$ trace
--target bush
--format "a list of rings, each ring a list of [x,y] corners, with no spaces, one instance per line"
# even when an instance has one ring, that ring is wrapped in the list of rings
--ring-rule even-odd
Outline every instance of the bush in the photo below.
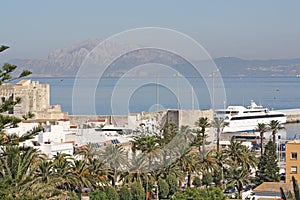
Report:
[[[201,179],[197,176],[196,176],[193,181],[192,184],[196,187],[200,187],[202,183],[201,184]]]
[[[188,199],[199,200],[225,200],[226,198],[222,191],[219,187],[211,187],[203,189],[199,188],[189,188],[183,193],[176,193],[173,197],[172,195],[171,200],[184,200]]]
[[[107,186],[105,187],[105,191],[107,199],[108,200],[119,200],[119,196],[115,188],[111,186]]]
[[[145,192],[142,186],[142,185],[137,182],[136,182],[132,184],[131,190],[132,200],[144,200],[145,198]]]
[[[209,173],[207,173],[203,175],[202,179],[202,183],[207,186],[213,181],[213,178],[211,174]]]
[[[158,182],[158,188],[159,198],[162,199],[167,198],[169,193],[169,186],[165,180],[161,179],[159,179]]]
[[[90,200],[107,200],[107,197],[105,192],[101,190],[96,190],[92,192],[91,191],[89,198],[90,196]]]
[[[119,195],[119,199],[122,200],[132,200],[132,196],[130,191],[127,187],[123,186],[120,190]]]
[[[168,196],[172,196],[174,194],[178,191],[179,183],[178,185],[178,180],[174,175],[170,175],[167,177],[167,181],[169,188],[169,192]]]

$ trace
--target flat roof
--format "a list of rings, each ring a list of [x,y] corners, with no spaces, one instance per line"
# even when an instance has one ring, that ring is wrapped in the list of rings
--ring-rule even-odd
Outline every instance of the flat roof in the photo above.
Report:
[[[300,142],[300,140],[293,140],[291,141],[286,142],[289,144],[295,143],[299,144]]]
[[[255,192],[271,192],[280,193],[280,188],[284,188],[282,189],[287,192],[289,191],[292,191],[293,189],[293,188],[291,183],[275,182],[264,182],[258,186],[254,189],[252,190]]]

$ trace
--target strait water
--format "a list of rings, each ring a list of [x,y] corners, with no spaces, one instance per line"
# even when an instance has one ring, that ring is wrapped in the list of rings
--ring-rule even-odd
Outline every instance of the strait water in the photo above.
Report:
[[[63,111],[69,112],[69,114],[91,114],[108,115],[112,114],[117,115],[126,114],[129,112],[151,111],[159,109],[210,109],[212,106],[212,98],[222,103],[222,107],[226,107],[229,105],[249,105],[251,100],[270,109],[279,109],[300,108],[300,78],[294,77],[267,77],[249,78],[231,77],[223,78],[224,86],[224,90],[226,97],[219,95],[223,89],[222,84],[210,78],[205,81],[199,78],[190,78],[161,77],[157,78],[129,78],[122,80],[115,78],[101,78],[96,86],[91,83],[99,80],[92,79],[83,79],[78,86],[74,87],[75,78],[31,78],[42,83],[46,83],[50,84],[51,94],[51,105],[60,104]],[[287,138],[294,138],[299,139],[300,128],[300,124],[286,124]],[[73,100],[73,90],[80,94],[80,98],[74,108],[72,108]]]

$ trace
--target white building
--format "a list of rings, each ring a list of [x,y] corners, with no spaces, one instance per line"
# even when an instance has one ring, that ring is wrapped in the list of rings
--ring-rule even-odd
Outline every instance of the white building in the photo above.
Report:
[[[68,135],[72,135],[77,136],[77,126],[72,126],[68,120],[63,119],[58,121],[53,125],[48,125],[50,124],[44,126],[44,132],[40,132],[34,139],[25,141],[19,145],[32,146],[38,149],[43,153],[50,157],[50,158],[58,152],[65,153],[73,155],[75,140],[68,140]],[[33,130],[34,128],[39,126],[39,123],[35,122],[28,123],[22,122],[18,124],[18,127],[6,129],[4,133],[11,134],[16,134],[19,136],[21,136],[27,132]]]

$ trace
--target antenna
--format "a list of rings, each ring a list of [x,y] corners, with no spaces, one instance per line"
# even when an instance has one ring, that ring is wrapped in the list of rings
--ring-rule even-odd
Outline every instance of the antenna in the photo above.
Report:
[[[160,110],[159,109],[159,89],[158,80],[158,76],[157,74],[156,81],[156,111]]]
[[[194,92],[193,85],[191,89],[192,103],[192,110],[194,110]]]
[[[179,110],[179,85],[178,80],[179,74],[177,71],[176,76],[176,81],[177,95],[177,110]]]

